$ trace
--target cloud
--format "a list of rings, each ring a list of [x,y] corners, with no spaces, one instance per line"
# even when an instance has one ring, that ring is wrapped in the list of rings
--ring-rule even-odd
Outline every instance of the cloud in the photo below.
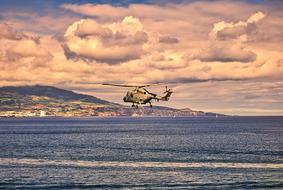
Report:
[[[221,40],[226,40],[239,38],[242,36],[242,40],[243,40],[248,37],[243,35],[248,35],[252,33],[257,30],[257,23],[262,20],[265,16],[266,15],[261,12],[257,12],[250,16],[247,21],[243,22],[244,21],[241,21],[237,23],[229,23],[223,22],[223,21],[216,24],[215,25],[213,31],[218,39]]]
[[[91,4],[89,3],[80,5],[78,4],[66,4],[68,3],[61,5],[60,7],[74,12],[91,16],[99,16],[107,14],[117,18],[125,17],[125,16],[129,15],[128,9],[124,7],[114,7],[110,5],[106,4]]]
[[[178,38],[173,37],[169,36],[161,36],[159,39],[159,43],[172,44],[178,43],[179,42]]]
[[[38,36],[32,35],[28,35],[17,31],[7,24],[5,23],[0,23],[0,39],[2,39],[2,41],[0,41],[0,46],[2,42],[4,44],[0,50],[0,59],[1,61],[10,62],[14,62],[22,58],[35,58],[31,61],[36,62],[44,62],[50,60],[52,57],[48,50],[45,49],[41,47],[40,43],[40,39]]]
[[[182,53],[177,52],[167,50],[169,51],[159,52],[157,51],[152,53],[151,55],[151,59],[152,60],[148,61],[147,66],[149,66],[156,69],[165,70],[169,69],[168,70],[184,68],[189,65],[188,64],[184,58]]]
[[[247,33],[247,26],[243,25],[239,25],[235,26],[229,27],[222,28],[224,29],[218,31],[217,34],[217,38],[220,40],[224,40],[235,39],[242,35]]]
[[[9,60],[13,60],[14,61],[20,58],[30,57],[43,58],[50,58],[51,55],[50,54],[47,50],[43,48],[37,43],[33,40],[27,39],[23,39],[25,40],[19,40],[15,45],[8,49],[6,54],[7,54]]]
[[[208,50],[205,51],[200,53],[201,54],[196,57],[200,60],[204,62],[217,62],[215,61],[222,62],[240,62],[244,63],[251,62],[256,60],[256,55],[254,52],[250,51],[239,45],[231,44],[222,44],[216,43],[218,44],[211,44],[211,45]]]
[[[0,39],[18,40],[19,40],[25,37],[26,36],[22,33],[15,31],[11,26],[6,23],[0,23]]]
[[[257,55],[246,47],[245,46],[244,42],[247,42],[247,39],[252,32],[252,31],[256,30],[256,23],[263,19],[265,16],[262,12],[258,12],[253,14],[249,17],[247,21],[240,21],[236,23],[228,23],[224,21],[219,22],[215,23],[213,28],[209,35],[210,39],[208,48],[204,49],[197,54],[193,56],[193,59],[198,59],[205,62],[217,62],[215,61],[224,62],[244,62],[242,63],[252,62],[256,60]]]
[[[261,12],[258,12],[250,16],[248,20],[247,19],[247,23],[254,23],[258,22],[264,18],[265,16],[265,14]]]
[[[75,35],[82,38],[84,37],[91,36],[97,36],[101,38],[110,38],[113,36],[113,32],[108,27],[104,27],[99,24],[94,20],[90,19],[86,19],[82,21],[77,26],[77,28],[75,32]],[[67,33],[66,35],[68,35]]]
[[[98,23],[92,19],[83,19],[74,23],[70,26],[68,28],[64,36],[63,47],[65,51],[65,55],[69,58],[74,59],[82,59],[84,60],[102,62],[111,64],[115,64],[131,60],[140,58],[145,52],[142,46],[147,42],[148,38],[147,32],[143,31],[143,27],[141,23],[137,18],[131,17],[125,17],[121,22],[108,24],[103,25]]]

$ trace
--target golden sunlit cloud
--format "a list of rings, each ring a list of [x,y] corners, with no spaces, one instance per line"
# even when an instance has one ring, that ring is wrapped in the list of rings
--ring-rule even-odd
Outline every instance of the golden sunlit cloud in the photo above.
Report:
[[[144,52],[143,47],[142,49],[143,44],[147,42],[147,33],[142,30],[142,25],[138,19],[130,16],[124,18],[122,22],[118,23],[113,23],[109,25],[102,25],[98,24],[95,20],[89,19],[84,19],[76,22],[69,26],[64,36],[65,40],[63,45],[67,58],[71,58],[75,59],[80,58],[90,61],[94,60],[98,62],[115,63],[119,63],[128,61],[134,59],[138,59]]]

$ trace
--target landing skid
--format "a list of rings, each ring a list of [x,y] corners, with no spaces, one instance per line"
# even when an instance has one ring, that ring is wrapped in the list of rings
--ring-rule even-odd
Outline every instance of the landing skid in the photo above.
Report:
[[[138,106],[139,105],[136,105],[132,104],[132,107],[135,107],[137,110]]]
[[[135,107],[137,110],[138,106],[138,105],[133,103],[131,107]],[[151,102],[150,102],[148,102],[151,109],[153,106]]]

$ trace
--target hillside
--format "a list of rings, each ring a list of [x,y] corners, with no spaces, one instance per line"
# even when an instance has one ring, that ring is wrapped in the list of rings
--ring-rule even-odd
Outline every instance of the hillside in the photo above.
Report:
[[[94,103],[99,104],[104,104],[108,105],[113,104],[107,101],[103,100],[102,100],[93,96],[75,93],[71,91],[66,90],[50,86],[44,86],[36,85],[34,86],[21,86],[17,87],[9,86],[0,88],[0,92],[17,94],[21,96],[42,96],[51,98],[56,99],[58,99],[66,101],[81,101]]]
[[[126,106],[110,102],[88,95],[81,94],[66,90],[50,86],[34,85],[36,86],[21,86],[15,87],[9,86],[0,88],[0,116],[14,117],[35,116],[58,116],[71,117],[75,116],[79,117],[84,116],[153,116],[210,116],[220,115],[213,113],[207,113],[200,111],[194,111],[188,108],[186,109],[177,109],[159,106],[155,106],[152,108],[146,106],[136,109],[129,106]]]

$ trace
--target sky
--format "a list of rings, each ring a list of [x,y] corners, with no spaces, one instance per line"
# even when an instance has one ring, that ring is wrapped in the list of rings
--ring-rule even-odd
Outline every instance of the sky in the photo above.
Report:
[[[283,1],[275,0],[243,0],[239,1],[225,0],[179,0],[175,1],[157,0],[126,0],[120,1],[98,0],[48,0],[44,1],[34,0],[0,0],[0,86],[35,85],[33,84],[50,85],[94,96],[111,101],[123,104],[122,98],[129,89],[105,86],[100,85],[104,83],[131,84],[136,85],[161,83],[148,89],[159,94],[163,93],[166,84],[175,92],[169,102],[152,103],[158,105],[222,113],[232,115],[283,115]]]

